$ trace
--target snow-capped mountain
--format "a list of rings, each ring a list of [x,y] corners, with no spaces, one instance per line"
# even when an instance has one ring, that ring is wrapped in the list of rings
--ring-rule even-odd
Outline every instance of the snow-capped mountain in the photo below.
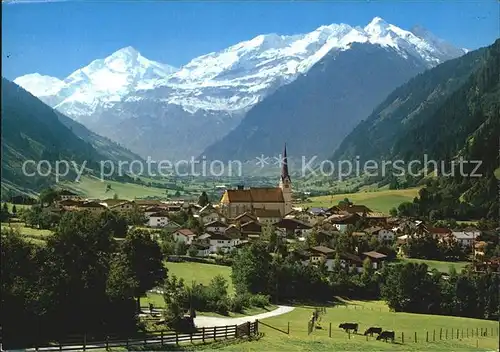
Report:
[[[147,89],[153,87],[156,81],[164,78],[175,72],[177,68],[146,59],[138,51],[131,47],[127,47],[117,51],[105,59],[99,59],[92,62],[87,66],[74,72],[62,81],[56,78],[35,73],[19,77],[14,82],[45,101],[49,101],[51,106],[72,117],[85,121],[81,116],[88,116],[95,112],[100,105],[106,107],[118,102],[131,93],[141,89]]]
[[[176,118],[182,119],[183,115],[214,119],[218,123],[217,134],[205,140],[203,144],[213,142],[221,138],[242,119],[246,112],[280,87],[290,83],[305,74],[331,51],[348,51],[355,43],[376,45],[385,48],[389,48],[405,59],[411,59],[428,68],[465,53],[462,49],[457,49],[427,33],[406,31],[377,17],[364,27],[355,27],[345,24],[334,24],[320,27],[309,33],[285,36],[276,34],[260,35],[250,40],[241,42],[221,51],[211,53],[195,58],[179,69],[147,59],[131,47],[121,49],[104,59],[99,59],[76,71],[62,81],[56,78],[32,74],[17,78],[15,82],[53,107],[100,133],[127,145],[128,140],[121,140],[120,127],[131,129],[135,125],[145,126],[153,111],[175,111]],[[162,123],[155,116],[155,124],[165,125],[167,120],[169,125],[164,127],[164,131],[154,131],[175,140],[185,127],[182,120],[173,122],[170,113]],[[130,147],[143,155],[150,149]],[[196,150],[202,151],[207,145],[198,146],[195,142]],[[205,128],[202,132],[207,134],[206,123],[200,123]],[[196,125],[187,123],[192,130]]]

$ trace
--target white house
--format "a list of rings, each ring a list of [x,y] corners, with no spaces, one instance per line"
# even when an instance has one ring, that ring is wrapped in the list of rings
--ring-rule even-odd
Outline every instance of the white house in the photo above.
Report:
[[[151,215],[157,213],[161,212],[165,212],[165,209],[159,206],[154,206],[152,207],[147,208],[144,210],[144,214],[147,220],[148,219],[149,219]]]
[[[467,248],[471,248],[474,244],[475,239],[481,235],[480,231],[476,230],[465,230],[463,231],[454,231],[452,232],[452,236],[459,242],[461,246]]]
[[[221,221],[217,220],[206,224],[205,226],[205,230],[209,232],[222,233],[228,228],[228,227],[229,226]]]
[[[378,241],[381,242],[386,242],[393,241],[395,237],[394,231],[380,227],[372,227],[364,230],[367,234],[374,236],[377,236]]]
[[[197,250],[197,256],[200,257],[208,257],[210,254],[210,246],[206,244],[200,243],[194,243],[192,244]]]
[[[192,243],[196,236],[190,229],[177,229],[172,235],[175,241],[179,241],[188,244],[188,245]]]
[[[198,215],[199,219],[201,220],[203,224],[207,224],[216,221],[225,221],[224,217],[210,204],[206,205],[206,206],[199,210]]]
[[[164,211],[160,212],[154,213],[149,216],[148,222],[148,226],[151,227],[165,227],[169,225],[170,225],[171,221],[166,211]]]
[[[240,243],[240,239],[232,238],[224,234],[220,233],[215,233],[206,233],[211,237],[207,238],[210,248],[210,253],[216,253],[220,249],[225,253],[230,252],[236,245]]]

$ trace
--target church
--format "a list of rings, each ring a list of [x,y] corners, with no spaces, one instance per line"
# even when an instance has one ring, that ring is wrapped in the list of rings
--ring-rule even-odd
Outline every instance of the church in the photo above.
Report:
[[[288,169],[287,150],[286,152],[286,144],[284,148],[280,180],[277,188],[254,188],[244,189],[243,185],[236,189],[226,190],[224,193],[220,202],[220,210],[227,218],[234,218],[246,212],[253,213],[257,210],[278,210],[282,218],[292,211],[292,193],[291,180]]]

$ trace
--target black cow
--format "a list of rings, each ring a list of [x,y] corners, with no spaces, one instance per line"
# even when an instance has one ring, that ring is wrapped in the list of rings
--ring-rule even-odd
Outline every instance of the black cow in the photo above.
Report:
[[[347,333],[349,330],[353,330],[355,334],[358,330],[358,324],[356,323],[343,323],[339,325],[339,328],[341,328],[345,330]]]
[[[382,332],[382,328],[378,327],[371,327],[364,332],[365,337],[367,335],[373,336],[374,333],[379,334]]]
[[[382,331],[376,339],[377,340],[382,340],[382,339],[386,341],[386,343],[389,338],[392,342],[394,342],[395,336],[395,332],[393,331]]]

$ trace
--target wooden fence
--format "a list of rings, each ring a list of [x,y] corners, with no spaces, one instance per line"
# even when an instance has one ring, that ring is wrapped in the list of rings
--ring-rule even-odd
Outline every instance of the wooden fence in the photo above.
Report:
[[[140,337],[123,339],[118,337],[108,336],[103,340],[95,341],[88,339],[86,335],[69,339],[46,346],[39,346],[27,349],[24,351],[83,351],[97,349],[107,349],[115,347],[122,347],[156,345],[179,345],[183,343],[189,343],[200,342],[205,343],[220,340],[250,337],[258,334],[258,326],[259,322],[257,320],[239,325],[235,325],[208,327],[203,327],[192,333],[181,333],[169,331],[154,331]]]

